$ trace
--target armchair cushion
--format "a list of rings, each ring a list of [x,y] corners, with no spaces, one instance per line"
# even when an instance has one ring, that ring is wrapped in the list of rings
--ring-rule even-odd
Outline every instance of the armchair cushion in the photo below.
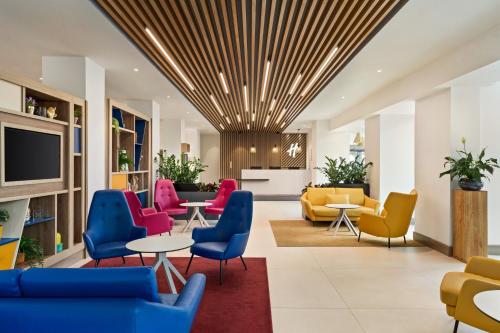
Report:
[[[307,189],[307,200],[310,201],[313,206],[324,206],[326,203],[326,195],[329,194],[335,194],[337,189],[333,188],[313,188],[311,187]]]
[[[186,214],[188,213],[188,209],[186,208],[167,208],[163,210],[165,212],[172,216],[174,216]]]
[[[93,255],[93,259],[101,259],[125,256],[136,254],[135,252],[127,249],[126,245],[129,241],[118,241],[116,242],[110,242],[101,244],[96,246]]]
[[[14,269],[10,270],[0,270],[0,298],[22,297],[21,290],[19,287],[19,280],[22,274],[23,270],[19,269]]]
[[[339,212],[339,209],[334,208],[330,208],[323,206],[318,206],[314,205],[316,206],[312,206],[312,210],[315,215],[319,216],[330,217],[334,218],[334,217],[338,216]]]
[[[362,188],[335,188],[335,193],[338,194],[345,194],[349,196],[349,203],[358,205],[362,206],[364,205],[365,197],[364,192]]]
[[[348,204],[349,202],[349,195],[345,194],[328,194],[326,197],[326,204]]]
[[[228,242],[204,242],[202,243],[198,243],[194,244],[191,248],[191,253],[202,257],[219,260],[226,259],[224,255],[228,245]]]

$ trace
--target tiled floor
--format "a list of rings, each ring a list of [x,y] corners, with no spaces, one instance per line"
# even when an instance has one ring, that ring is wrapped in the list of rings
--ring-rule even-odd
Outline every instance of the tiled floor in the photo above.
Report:
[[[329,332],[350,333],[402,333],[406,332],[419,333],[451,333],[453,328],[453,320],[446,315],[444,306],[439,299],[439,287],[441,279],[445,272],[453,270],[461,271],[465,265],[460,262],[427,248],[394,248],[390,250],[384,247],[378,248],[277,248],[268,220],[273,219],[300,219],[300,205],[296,202],[256,202],[254,206],[254,220],[250,239],[245,256],[267,257],[274,331],[290,333],[300,332],[313,333]],[[459,329],[460,333],[481,332],[461,324]],[[178,224],[174,232],[180,232],[184,224]],[[187,250],[174,255],[189,255]]]

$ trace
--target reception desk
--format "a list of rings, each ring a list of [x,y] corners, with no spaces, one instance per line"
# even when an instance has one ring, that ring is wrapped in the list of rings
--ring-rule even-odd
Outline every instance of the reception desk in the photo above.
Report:
[[[241,172],[241,179],[239,179],[241,185],[241,189],[253,192],[254,195],[258,197],[269,196],[300,196],[302,190],[311,180],[311,171],[306,169],[291,170],[281,169],[283,170],[261,169],[243,169]]]

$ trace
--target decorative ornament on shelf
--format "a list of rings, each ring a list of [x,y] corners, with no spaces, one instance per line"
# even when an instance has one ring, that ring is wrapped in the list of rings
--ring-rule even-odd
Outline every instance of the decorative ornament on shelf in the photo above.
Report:
[[[5,209],[1,209],[0,207],[0,239],[2,238],[3,234],[3,225],[8,222],[8,221],[10,217],[9,212]]]
[[[132,161],[129,157],[127,151],[125,150],[120,150],[118,154],[118,159],[119,171],[124,172],[128,172],[131,168],[133,162]]]
[[[82,113],[80,109],[75,109],[74,112],[74,124],[79,125],[80,118]]]
[[[461,142],[463,145],[463,150],[457,150],[458,158],[453,158],[449,156],[445,157],[444,167],[449,167],[449,169],[439,174],[441,178],[446,175],[450,175],[451,179],[458,179],[458,184],[461,189],[468,191],[479,191],[483,186],[482,178],[490,179],[486,174],[487,173],[493,176],[494,169],[500,167],[496,158],[489,158],[484,160],[486,147],[482,149],[477,159],[474,159],[472,153],[468,152],[466,148],[466,139],[462,137]]]
[[[47,110],[47,117],[51,119],[53,119],[57,117],[56,111],[56,107],[48,107]]]
[[[32,97],[26,97],[25,100],[26,108],[26,112],[32,115],[34,114],[36,104],[36,100]]]

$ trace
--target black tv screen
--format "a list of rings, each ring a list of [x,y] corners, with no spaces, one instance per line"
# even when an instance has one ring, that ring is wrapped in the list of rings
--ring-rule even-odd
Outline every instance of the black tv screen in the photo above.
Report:
[[[52,180],[61,178],[61,144],[62,136],[60,135],[4,126],[4,141],[2,147],[4,154],[4,165],[5,169],[3,181],[6,183],[11,182],[22,182]]]

